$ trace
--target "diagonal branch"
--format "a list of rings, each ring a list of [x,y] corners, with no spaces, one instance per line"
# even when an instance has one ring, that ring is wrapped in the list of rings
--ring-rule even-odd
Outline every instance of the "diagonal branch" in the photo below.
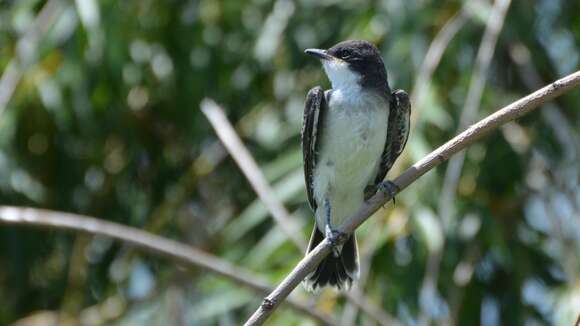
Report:
[[[512,0],[496,0],[489,17],[484,34],[480,43],[475,64],[475,70],[472,74],[470,82],[467,96],[459,121],[458,131],[462,131],[471,123],[476,120],[481,100],[485,87],[489,70],[498,39],[504,24],[507,12]],[[451,227],[453,220],[453,214],[451,205],[454,201],[457,187],[465,159],[465,151],[450,160],[445,173],[441,195],[439,201],[439,214],[445,227]]]
[[[17,51],[17,55],[9,61],[0,79],[0,116],[2,115],[10,101],[27,67],[35,63],[35,56],[40,52],[37,48],[40,42],[57,19],[64,11],[66,2],[58,0],[50,0],[44,4],[42,8],[34,20],[29,26],[22,37],[18,40]]]
[[[393,181],[402,191],[420,177],[449,158],[507,122],[514,120],[530,112],[550,100],[580,85],[580,71],[577,71],[497,111],[473,125],[432,152],[405,171]],[[332,245],[326,238],[313,250],[307,256],[301,260],[285,279],[266,297],[260,306],[244,325],[262,325],[268,318],[302,280],[330,253]],[[382,206],[392,199],[390,195],[383,193],[377,193],[352,217],[345,222],[338,230],[345,234],[350,234]],[[345,236],[338,240],[340,244],[345,241]]]
[[[259,293],[267,293],[271,291],[270,285],[263,279],[245,270],[239,268],[226,261],[190,246],[185,245],[173,240],[168,239],[131,227],[90,217],[75,214],[32,208],[4,206],[0,206],[0,224],[7,224],[41,226],[62,229],[74,230],[98,235],[102,235],[134,245],[146,252],[155,254],[178,262],[186,266],[192,266],[199,267],[222,276]],[[336,323],[331,318],[308,305],[290,298],[288,305],[324,325],[333,325]]]
[[[472,74],[466,100],[459,121],[458,132],[463,130],[476,119],[480,104],[486,84],[488,73],[499,36],[502,30],[511,0],[495,0],[491,12],[487,21],[485,30],[476,57],[476,65]],[[439,232],[445,232],[452,229],[455,221],[452,202],[454,204],[458,184],[465,159],[466,152],[462,152],[450,159],[446,170],[438,204],[440,219],[436,220]],[[425,302],[435,300],[438,295],[437,284],[440,271],[445,241],[443,241],[441,247],[429,253],[421,289],[421,297],[431,299],[422,301],[419,323],[430,324],[432,317]]]
[[[461,10],[448,20],[435,37],[431,43],[425,55],[425,57],[420,67],[411,92],[411,107],[413,108],[412,115],[416,117],[417,111],[417,105],[421,100],[424,94],[428,88],[433,74],[450,42],[466,23],[470,17],[469,3],[465,2]]]
[[[306,247],[306,243],[301,234],[300,230],[290,218],[290,214],[275,196],[273,190],[258,165],[250,153],[243,144],[236,132],[227,119],[222,109],[212,100],[206,99],[201,102],[201,109],[208,119],[219,137],[242,171],[261,200],[272,214],[272,216],[282,230],[286,235],[300,250],[305,251]]]
[[[580,141],[570,123],[562,113],[562,109],[553,103],[547,103],[546,108],[541,111],[546,124],[551,127],[554,134],[560,145],[564,155],[565,160],[572,160],[578,157],[580,149]],[[530,51],[523,43],[515,42],[509,46],[509,54],[512,61],[517,65],[519,75],[521,80],[528,89],[532,90],[537,88],[544,84],[540,75],[536,68],[532,64]]]

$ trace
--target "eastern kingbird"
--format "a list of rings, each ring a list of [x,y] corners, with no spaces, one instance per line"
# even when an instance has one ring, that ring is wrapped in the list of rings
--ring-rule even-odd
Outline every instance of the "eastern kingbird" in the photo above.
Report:
[[[392,93],[387,80],[387,73],[378,48],[366,41],[354,40],[339,43],[327,50],[317,49],[308,49],[304,52],[321,60],[324,70],[332,85],[332,89],[324,91],[320,86],[312,88],[307,94],[302,129],[302,143],[305,178],[309,204],[315,212],[315,224],[308,247],[308,252],[314,249],[326,236],[333,243],[337,238],[337,228],[360,208],[364,202],[379,190],[391,192],[396,191],[396,185],[383,179],[405,146],[409,134],[410,112],[410,103],[407,93],[401,89]],[[327,285],[340,289],[349,289],[353,281],[358,278],[359,271],[358,250],[355,235],[351,234],[342,246],[337,246],[304,281],[305,286],[310,292]]]

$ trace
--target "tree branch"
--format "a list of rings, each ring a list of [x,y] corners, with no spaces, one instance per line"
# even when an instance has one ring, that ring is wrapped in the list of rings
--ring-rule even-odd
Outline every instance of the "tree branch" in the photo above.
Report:
[[[405,171],[398,177],[393,182],[402,190],[429,171],[447,160],[453,155],[469,146],[482,137],[502,125],[526,114],[546,102],[580,85],[580,71],[577,71],[499,110],[483,119],[435,150]],[[244,325],[262,325],[292,291],[331,251],[331,244],[325,238],[318,246],[302,259],[284,280],[266,297],[261,305],[248,320]],[[392,199],[390,195],[380,192],[374,196],[352,217],[345,222],[338,230],[345,234],[350,234],[382,206]],[[339,242],[340,244],[346,240],[344,236]]]
[[[209,99],[204,99],[201,103],[201,109],[208,119],[220,139],[240,168],[261,200],[271,213],[274,219],[285,234],[302,251],[306,251],[306,243],[301,235],[302,233],[289,217],[289,213],[276,197],[265,176],[264,176],[257,163],[246,148],[234,129],[229,122],[222,109],[213,101]]]
[[[574,160],[579,155],[580,145],[580,141],[566,117],[561,113],[562,109],[558,107],[555,103],[547,103],[545,108],[541,111],[545,123],[551,127],[554,134],[560,145],[564,155],[565,160]],[[541,87],[544,83],[539,73],[531,61],[531,51],[522,43],[516,42],[508,47],[511,60],[518,66],[518,72],[521,80],[526,87],[531,90]]]
[[[499,36],[502,30],[511,0],[496,0],[491,10],[482,39],[479,46],[476,58],[476,65],[472,73],[467,96],[459,121],[458,132],[463,130],[476,119],[487,80],[489,68],[491,64]],[[452,230],[455,223],[453,208],[457,187],[465,159],[466,152],[462,152],[450,159],[444,175],[442,188],[439,196],[438,211],[440,217],[437,221],[437,232],[445,233],[447,231]],[[441,245],[437,250],[433,250],[429,255],[421,289],[421,296],[430,300],[421,300],[421,311],[418,319],[421,324],[432,324],[427,302],[431,302],[437,298],[438,294],[437,286],[445,243],[445,237]]]
[[[27,67],[32,66],[35,62],[35,56],[40,52],[37,48],[40,40],[44,37],[56,20],[66,9],[65,5],[66,3],[59,0],[50,0],[44,4],[42,8],[34,20],[29,26],[22,37],[18,40],[17,47],[17,54],[7,64],[5,70],[0,78],[0,116],[3,114],[11,98]]]
[[[469,2],[465,2],[461,10],[454,14],[439,31],[431,43],[426,53],[423,61],[420,67],[411,92],[412,115],[415,117],[417,113],[416,109],[429,85],[433,74],[439,63],[448,45],[454,37],[461,29],[463,27],[470,17]]]
[[[74,214],[40,209],[5,206],[0,206],[0,224],[30,225],[72,230],[107,236],[133,245],[147,252],[151,252],[163,257],[173,260],[190,267],[195,266],[218,274],[259,293],[268,293],[273,289],[267,282],[247,271],[239,268],[221,259],[197,249],[138,229],[90,217]],[[336,325],[331,318],[308,305],[290,298],[288,305],[324,325]]]
[[[502,29],[511,0],[496,0],[486,26],[484,34],[477,53],[475,70],[472,74],[466,100],[459,121],[458,132],[463,130],[476,119],[479,107],[487,79],[487,75],[494,53],[499,35]],[[465,157],[464,152],[451,159],[446,169],[442,188],[438,206],[440,215],[443,223],[447,227],[451,225],[453,221],[452,217],[454,213],[451,205],[454,201],[457,187],[461,174]]]

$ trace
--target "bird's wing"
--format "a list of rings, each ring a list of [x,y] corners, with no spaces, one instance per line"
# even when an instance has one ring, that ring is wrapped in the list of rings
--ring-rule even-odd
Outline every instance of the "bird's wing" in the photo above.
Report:
[[[313,174],[317,163],[320,131],[322,127],[323,118],[327,109],[325,94],[322,87],[318,86],[311,89],[307,94],[304,112],[302,129],[301,133],[302,143],[304,172],[309,204],[316,211],[317,205],[314,197],[313,188]]]
[[[387,130],[387,137],[383,153],[382,153],[380,166],[375,181],[375,185],[383,181],[387,173],[391,168],[403,150],[406,144],[409,135],[411,106],[408,94],[403,90],[398,90],[392,93],[390,104],[390,109]]]

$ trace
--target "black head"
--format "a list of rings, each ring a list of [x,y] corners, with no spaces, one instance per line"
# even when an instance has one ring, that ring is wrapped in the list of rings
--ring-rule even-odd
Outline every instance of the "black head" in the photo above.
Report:
[[[337,44],[327,50],[313,49],[307,49],[304,53],[317,57],[323,61],[332,60],[339,60],[348,64],[349,69],[361,76],[359,82],[362,87],[375,88],[384,91],[390,92],[387,80],[387,73],[381,56],[379,51],[372,43],[362,40],[349,40]]]

